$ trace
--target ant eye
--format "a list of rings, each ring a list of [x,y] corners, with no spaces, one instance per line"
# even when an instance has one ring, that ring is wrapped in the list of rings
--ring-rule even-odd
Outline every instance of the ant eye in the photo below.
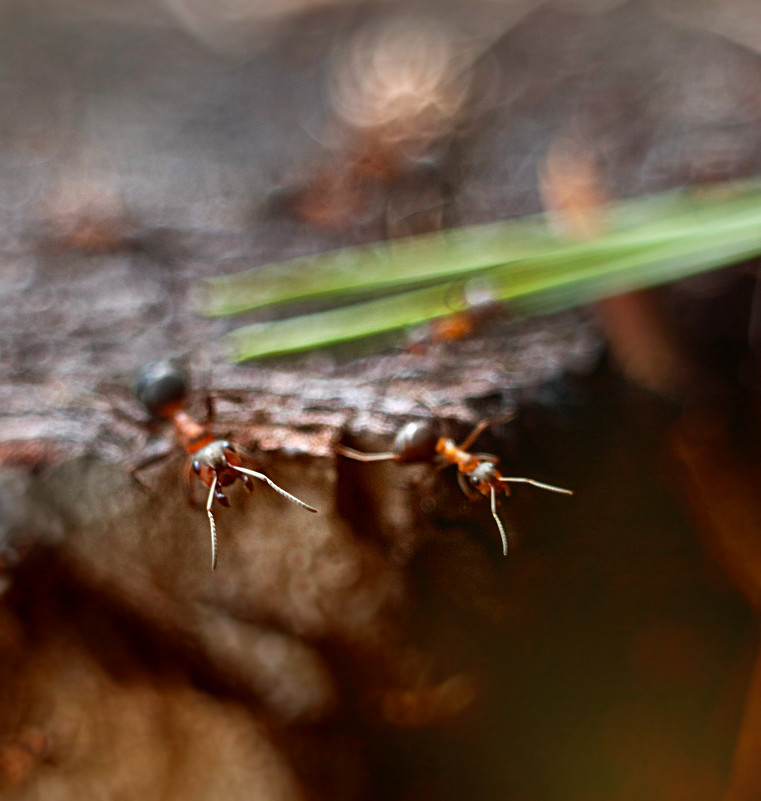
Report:
[[[476,476],[472,475],[471,475],[470,479],[472,484],[477,487],[481,482],[480,478]]]
[[[192,464],[192,468],[195,473],[198,474],[200,473],[200,464],[198,460],[194,460]]]
[[[228,441],[224,441],[223,443],[223,447],[227,450],[234,452],[235,452],[235,447]]]

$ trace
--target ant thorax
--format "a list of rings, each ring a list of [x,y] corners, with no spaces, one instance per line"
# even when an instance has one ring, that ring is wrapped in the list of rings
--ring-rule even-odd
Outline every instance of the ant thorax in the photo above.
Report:
[[[436,447],[436,452],[446,463],[457,465],[459,471],[466,474],[469,474],[476,469],[480,462],[478,457],[462,449],[452,439],[443,437],[438,440]]]
[[[440,437],[437,442],[435,448],[436,453],[442,456],[449,461],[454,462],[450,455],[455,453],[458,449],[456,443],[450,438],[444,437]]]

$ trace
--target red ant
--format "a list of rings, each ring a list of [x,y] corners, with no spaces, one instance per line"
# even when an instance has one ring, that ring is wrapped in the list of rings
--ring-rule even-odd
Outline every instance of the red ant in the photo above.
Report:
[[[465,495],[472,501],[484,496],[490,496],[491,511],[498,527],[502,542],[504,556],[508,554],[508,539],[502,523],[497,513],[497,494],[502,491],[506,496],[510,495],[509,483],[526,483],[546,490],[571,495],[573,491],[523,477],[505,477],[497,470],[498,456],[486,453],[470,453],[469,449],[488,426],[496,421],[490,419],[481,421],[459,446],[451,438],[440,436],[437,426],[430,422],[416,421],[408,423],[400,429],[394,440],[391,452],[365,453],[340,444],[336,448],[337,452],[346,457],[364,462],[391,460],[402,462],[435,462],[439,471],[451,465],[456,465],[458,482]]]
[[[285,491],[264,474],[243,466],[242,456],[249,454],[227,440],[217,439],[208,427],[197,422],[184,408],[190,380],[187,373],[180,365],[171,360],[151,362],[140,370],[135,381],[135,395],[155,421],[171,421],[183,448],[190,458],[186,463],[185,476],[190,484],[192,471],[209,490],[206,506],[206,510],[210,525],[212,556],[212,571],[216,568],[217,535],[212,506],[215,497],[223,506],[229,506],[229,501],[221,490],[240,479],[249,492],[254,488],[250,477],[261,480],[290,501],[311,512],[317,510]],[[132,470],[133,474],[139,467]]]

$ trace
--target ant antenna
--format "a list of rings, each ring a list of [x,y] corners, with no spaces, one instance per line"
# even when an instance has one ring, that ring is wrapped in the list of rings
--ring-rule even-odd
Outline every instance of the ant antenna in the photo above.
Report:
[[[389,460],[398,460],[398,455],[392,452],[369,453],[365,453],[343,445],[335,445],[335,451],[339,454],[352,459],[363,462],[369,462]]]
[[[491,500],[491,511],[499,530],[503,546],[503,555],[507,557],[508,551],[508,540],[502,523],[497,513],[496,500],[496,491],[494,486],[491,486],[490,490]]]
[[[277,485],[265,475],[249,469],[233,465],[229,465],[233,469],[244,474],[254,477],[264,482],[277,492],[292,502],[311,512],[317,513],[318,510],[295,497]]]
[[[217,484],[217,476],[214,475],[207,501],[206,508],[207,515],[209,519],[211,536],[212,560],[212,570],[215,570],[216,566],[216,561],[217,539],[216,528],[214,518],[211,509]]]
[[[500,477],[499,480],[504,483],[527,483],[542,489],[563,494],[572,495],[574,494],[572,490],[567,489],[551,485],[531,479],[522,477]]]

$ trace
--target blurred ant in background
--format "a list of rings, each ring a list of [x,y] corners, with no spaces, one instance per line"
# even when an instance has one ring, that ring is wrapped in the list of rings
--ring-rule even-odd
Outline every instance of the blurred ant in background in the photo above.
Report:
[[[336,446],[337,453],[351,459],[363,462],[391,460],[399,462],[429,462],[435,464],[437,472],[449,466],[456,466],[458,483],[465,494],[472,502],[489,495],[492,515],[498,527],[502,542],[504,556],[508,554],[508,539],[502,523],[497,513],[498,492],[510,496],[509,483],[526,483],[549,491],[571,495],[573,491],[523,477],[505,477],[497,469],[498,457],[488,453],[471,453],[470,448],[485,429],[497,420],[482,420],[458,446],[453,439],[440,435],[438,424],[427,421],[413,421],[403,426],[396,435],[391,452],[365,453],[343,445]],[[511,419],[512,415],[497,419]]]
[[[274,206],[304,221],[325,228],[340,229],[382,218],[387,234],[392,238],[442,228],[460,176],[461,162],[457,155],[459,142],[471,119],[473,94],[479,75],[474,65],[483,53],[483,46],[443,20],[424,15],[402,12],[371,20],[350,32],[333,51],[326,80],[328,115],[325,126],[314,137],[322,147],[316,166],[308,170],[298,169],[295,185],[278,191]]]
[[[240,479],[249,492],[254,488],[250,477],[261,480],[290,501],[311,512],[318,511],[285,491],[265,475],[243,466],[243,456],[250,457],[243,449],[226,440],[216,438],[210,428],[197,422],[185,409],[189,383],[188,375],[180,365],[171,360],[151,362],[138,372],[135,382],[135,395],[154,421],[171,421],[181,444],[189,458],[186,463],[184,473],[189,486],[192,479],[191,472],[209,489],[206,510],[210,525],[212,556],[212,569],[216,569],[216,528],[211,506],[215,498],[224,506],[229,506],[229,501],[222,490]],[[152,458],[130,470],[134,478],[137,471],[156,459]],[[210,401],[207,397],[208,418],[212,417]]]

